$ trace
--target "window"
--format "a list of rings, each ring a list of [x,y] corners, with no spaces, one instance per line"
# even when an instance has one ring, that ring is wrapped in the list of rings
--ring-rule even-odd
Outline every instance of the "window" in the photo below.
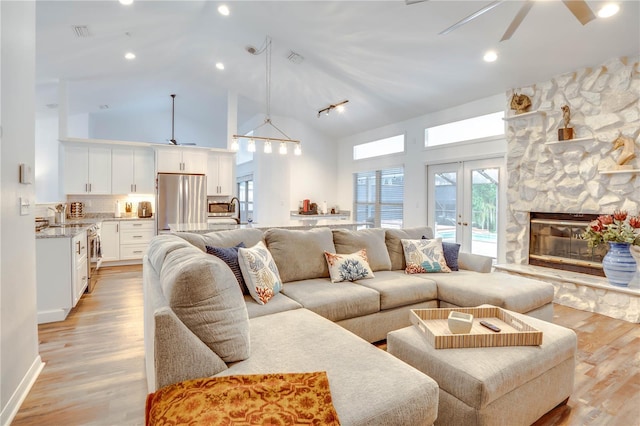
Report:
[[[404,176],[403,168],[390,169],[359,173],[354,174],[355,196],[354,210],[356,222],[369,222],[373,227],[394,228],[402,228],[403,220]]]
[[[240,202],[240,219],[241,223],[246,223],[249,218],[253,219],[253,211],[254,207],[253,202],[253,175],[246,176],[240,177],[237,180],[238,197]]]
[[[431,147],[451,143],[472,140],[504,134],[504,123],[502,119],[505,113],[503,111],[458,121],[425,129],[425,147]]]
[[[371,142],[353,146],[353,159],[356,160],[391,154],[395,153],[404,152],[404,134]]]

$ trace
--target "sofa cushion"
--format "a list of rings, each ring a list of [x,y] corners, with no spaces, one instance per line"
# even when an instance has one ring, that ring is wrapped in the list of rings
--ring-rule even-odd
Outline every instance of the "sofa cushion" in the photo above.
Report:
[[[352,282],[331,283],[329,279],[323,279],[319,278],[292,282],[287,283],[283,290],[284,294],[299,303],[304,307],[334,322],[341,320],[366,315],[380,311],[380,294],[374,290]]]
[[[249,294],[248,290],[240,269],[238,258],[238,248],[245,248],[243,241],[234,247],[212,247],[205,244],[206,252],[219,258],[227,264],[234,274],[243,293],[244,294]]]
[[[443,241],[442,244],[445,260],[449,268],[453,271],[459,271],[459,266],[458,261],[460,249],[460,244],[456,243],[447,242]],[[422,236],[422,239],[429,239],[425,236]]]
[[[161,234],[152,238],[149,244],[147,252],[147,256],[152,267],[157,274],[160,275],[166,256],[173,251],[180,248],[191,247],[191,244],[184,240],[176,237],[175,235],[169,234]]]
[[[250,248],[238,248],[238,259],[240,267],[250,295],[260,304],[265,304],[276,294],[281,290],[282,284],[277,267],[270,253],[262,241]]]
[[[373,278],[374,275],[368,262],[366,249],[363,249],[359,251],[351,254],[339,254],[324,252],[331,277],[331,282],[336,283],[344,281],[354,281],[364,279]]]
[[[409,274],[443,272],[451,272],[450,268],[447,266],[442,245],[441,238],[429,239],[412,240],[402,239],[401,241],[403,246],[406,263],[405,271]]]
[[[436,282],[432,280],[419,278],[415,276],[408,275],[400,271],[378,271],[373,279],[357,281],[358,284],[376,291],[380,294],[380,306],[381,310],[389,309],[412,304],[424,301],[437,300],[437,289]]]
[[[246,359],[250,354],[249,327],[247,309],[233,273],[223,261],[200,251],[192,246],[175,249],[166,255],[160,278],[160,282],[168,304],[182,322],[226,363]]]
[[[264,233],[265,242],[274,259],[277,266],[283,283],[314,278],[329,277],[329,270],[325,259],[324,252],[336,253],[330,228],[316,228],[308,230],[291,230],[272,228]]]
[[[254,246],[257,242],[262,240],[263,235],[263,231],[253,228],[242,229],[224,230],[202,234],[183,232],[179,232],[175,234],[198,248],[204,252],[206,250],[205,246],[208,245],[212,247],[232,247],[238,245],[241,241],[248,247]]]
[[[381,270],[391,270],[391,262],[387,248],[385,244],[385,230],[380,228],[374,229],[351,230],[339,229],[332,230],[336,253],[342,254],[353,253],[364,248],[366,249],[368,260],[373,272]]]
[[[254,318],[295,309],[301,309],[302,305],[281,293],[274,294],[274,297],[266,304],[260,304],[255,301],[251,295],[246,295],[244,296],[249,318]]]
[[[525,313],[553,302],[554,286],[551,284],[523,277],[519,277],[499,272],[481,274],[471,271],[462,270],[450,274],[432,274],[428,276],[436,281],[438,289],[438,298],[442,301],[459,307],[473,307],[483,304],[489,304],[521,313]]]
[[[395,229],[385,229],[385,241],[391,262],[391,270],[404,270],[406,266],[401,239],[421,239],[423,235],[429,238],[433,238],[433,230],[429,227],[413,227],[415,228]]]

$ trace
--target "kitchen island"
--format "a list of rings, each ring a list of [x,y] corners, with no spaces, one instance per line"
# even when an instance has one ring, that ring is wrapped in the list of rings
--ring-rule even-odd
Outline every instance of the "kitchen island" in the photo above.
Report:
[[[190,224],[186,223],[174,224],[169,224],[170,232],[177,232],[207,233],[224,230],[253,228],[262,230],[266,230],[271,228],[294,229],[308,229],[316,227],[327,227],[333,229],[349,229],[353,230],[358,229],[367,228],[372,225],[368,222],[357,222],[341,220],[320,220],[290,220],[279,223],[280,224],[267,225],[259,223],[246,224],[214,223],[198,223]]]

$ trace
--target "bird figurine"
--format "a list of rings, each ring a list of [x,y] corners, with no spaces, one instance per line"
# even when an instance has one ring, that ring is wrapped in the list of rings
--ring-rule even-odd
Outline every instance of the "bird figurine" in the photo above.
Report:
[[[530,98],[526,95],[522,94],[513,93],[510,104],[510,108],[515,111],[516,114],[521,114],[526,112],[531,106],[531,102]]]
[[[563,105],[561,108],[563,116],[564,126],[565,129],[568,128],[568,125],[570,121],[571,117],[570,109],[568,105]]]

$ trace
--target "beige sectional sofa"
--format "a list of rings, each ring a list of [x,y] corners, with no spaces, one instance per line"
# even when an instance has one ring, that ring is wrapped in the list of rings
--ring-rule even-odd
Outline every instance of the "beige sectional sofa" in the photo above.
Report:
[[[378,424],[383,425],[432,424],[437,416],[438,386],[432,379],[368,343],[385,339],[388,332],[409,326],[409,309],[490,304],[552,321],[553,285],[491,271],[491,259],[465,253],[459,253],[460,272],[409,275],[404,273],[404,257],[400,240],[434,236],[428,227],[397,230],[372,229],[353,231],[319,228],[301,231],[278,229],[261,230],[247,229],[216,232],[204,235],[185,233],[157,236],[152,240],[143,264],[143,277],[145,293],[145,343],[147,375],[150,391],[171,383],[194,378],[221,375],[316,371],[327,371],[334,405],[344,425]],[[256,303],[251,296],[242,294],[234,275],[223,261],[206,253],[206,247],[233,247],[240,243],[249,247],[263,240],[272,255],[284,284],[282,290],[264,305]],[[323,252],[351,253],[366,247],[369,263],[376,277],[352,282],[331,283]]]

